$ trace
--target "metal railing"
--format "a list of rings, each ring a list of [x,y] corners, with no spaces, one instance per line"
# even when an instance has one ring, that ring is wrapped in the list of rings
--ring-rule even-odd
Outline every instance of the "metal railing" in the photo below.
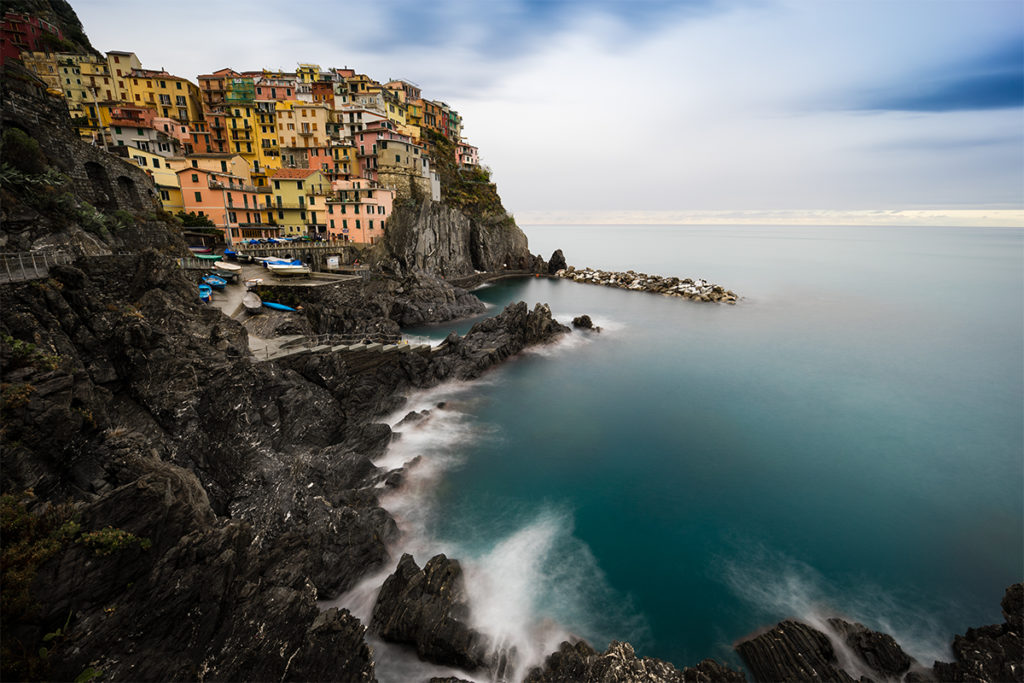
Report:
[[[74,259],[70,254],[62,251],[39,251],[37,252],[24,252],[0,254],[0,282],[15,282],[46,278],[49,274],[49,268],[58,264],[71,264]]]
[[[325,334],[310,336],[282,344],[281,349],[312,348],[323,346],[353,345],[363,343],[398,344],[402,343],[402,334],[393,334],[376,331],[368,331],[359,333],[333,334]]]

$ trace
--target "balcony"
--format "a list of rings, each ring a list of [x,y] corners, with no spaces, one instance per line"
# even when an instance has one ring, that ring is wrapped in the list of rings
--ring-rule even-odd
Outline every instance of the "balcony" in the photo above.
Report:
[[[304,131],[298,131],[298,134],[303,137],[310,137],[314,135],[314,131],[306,131],[302,130]]]
[[[216,189],[243,192],[258,192],[260,189],[250,185],[231,185],[217,181],[211,180],[207,182],[210,189]]]

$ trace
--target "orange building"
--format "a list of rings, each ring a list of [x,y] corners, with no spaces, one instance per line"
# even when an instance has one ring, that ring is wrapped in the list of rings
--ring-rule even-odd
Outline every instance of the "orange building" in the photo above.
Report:
[[[260,192],[253,186],[246,184],[245,179],[235,175],[198,168],[187,167],[177,171],[182,193],[184,210],[208,217],[216,226],[224,229],[226,242],[231,243],[242,239],[276,237],[280,229],[273,225],[266,206],[260,207],[259,202]]]

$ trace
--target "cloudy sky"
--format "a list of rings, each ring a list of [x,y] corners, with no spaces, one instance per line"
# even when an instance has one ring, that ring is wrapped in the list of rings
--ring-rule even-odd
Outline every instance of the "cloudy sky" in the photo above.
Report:
[[[147,68],[161,68],[189,78],[218,69],[293,68],[297,62],[353,67],[378,79],[405,78],[422,86],[427,97],[445,100],[464,115],[466,136],[493,170],[506,206],[520,217],[653,211],[665,215],[714,212],[891,211],[1024,210],[1024,2],[1017,0],[459,0],[426,2],[422,0],[176,1],[172,11],[132,0],[71,0],[97,49],[136,51]]]

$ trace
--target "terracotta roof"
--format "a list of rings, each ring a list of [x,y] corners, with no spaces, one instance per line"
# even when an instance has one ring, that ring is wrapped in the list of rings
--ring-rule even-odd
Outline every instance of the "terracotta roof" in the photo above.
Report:
[[[297,168],[293,169],[290,168],[286,169],[278,169],[271,177],[275,179],[304,179],[319,171],[316,169],[305,169]]]

